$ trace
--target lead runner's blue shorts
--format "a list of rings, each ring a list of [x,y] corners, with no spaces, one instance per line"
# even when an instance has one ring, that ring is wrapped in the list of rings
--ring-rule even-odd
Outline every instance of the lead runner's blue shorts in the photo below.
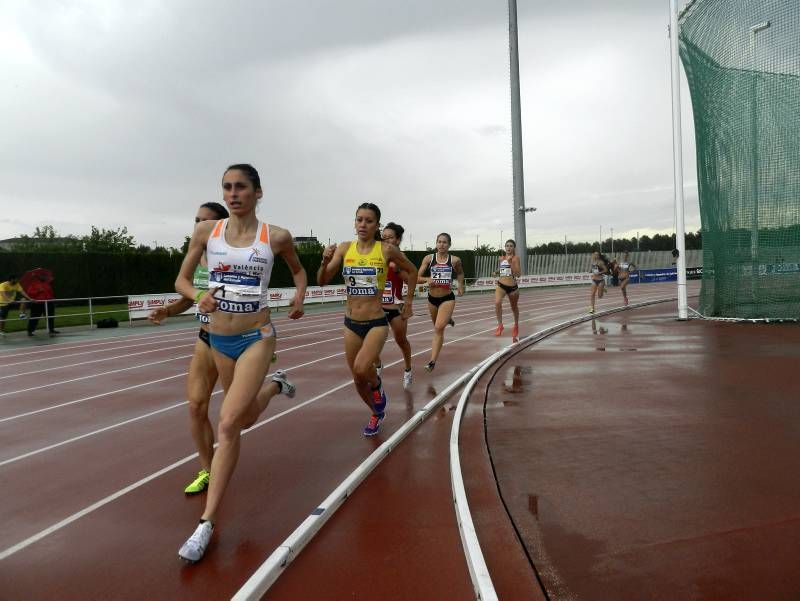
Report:
[[[273,325],[270,323],[260,328],[232,335],[225,335],[209,333],[209,340],[211,348],[234,360],[238,359],[246,349],[256,342],[271,337],[276,337],[276,332]]]

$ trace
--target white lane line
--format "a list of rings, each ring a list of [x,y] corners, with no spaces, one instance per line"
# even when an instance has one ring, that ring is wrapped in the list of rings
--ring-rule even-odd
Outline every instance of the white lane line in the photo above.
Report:
[[[83,349],[114,344],[119,344],[122,340],[107,341],[88,341],[70,346],[66,346],[66,342],[53,344],[38,350],[32,350],[21,353],[9,353],[9,358],[14,358],[40,354],[58,352],[66,350]],[[124,342],[137,342],[139,341],[173,337],[177,335],[184,335],[189,328],[178,328],[158,333],[148,336],[139,337],[135,335],[129,335],[115,338],[125,339]],[[60,356],[72,356],[71,352]],[[55,359],[60,357],[48,357],[48,359]],[[196,331],[196,327],[191,329]]]
[[[60,381],[8,392],[0,393],[0,397],[52,387],[79,381],[116,373],[137,369],[154,365],[159,365],[171,361],[189,358],[193,355],[189,354],[160,360],[153,362],[141,364],[100,373]]]
[[[148,346],[152,346],[157,343],[151,341],[138,344],[126,345],[122,345],[112,349],[98,349],[66,354],[56,357],[51,357],[47,358],[48,362],[58,359],[67,359],[84,355],[105,352],[109,350],[120,350]],[[40,364],[43,358],[37,358],[13,363],[4,363],[2,367],[6,368],[19,365],[24,365],[34,363]],[[184,337],[180,339],[181,342],[194,342],[196,336],[192,337]],[[180,340],[175,338],[169,341],[173,342]],[[69,365],[59,366],[62,367],[72,367]],[[22,372],[14,375],[25,375]],[[4,376],[6,377],[14,377],[13,376]]]
[[[85,438],[118,428],[123,426],[182,406],[188,404],[187,400],[182,402],[158,409],[142,415],[120,422],[56,443],[10,458],[0,462],[0,467],[16,462],[65,445],[79,441]]]
[[[22,418],[52,410],[95,399],[151,385],[163,382],[168,380],[186,376],[186,372],[183,371],[177,374],[159,379],[146,382],[82,398],[73,400],[11,416],[0,418],[0,423]]]
[[[182,344],[177,346],[161,347],[156,350],[151,350],[108,357],[55,367],[3,376],[0,376],[0,380],[22,376],[33,375],[48,372],[98,363],[119,359],[123,359],[148,354],[152,354],[155,352],[185,348],[189,344]]]

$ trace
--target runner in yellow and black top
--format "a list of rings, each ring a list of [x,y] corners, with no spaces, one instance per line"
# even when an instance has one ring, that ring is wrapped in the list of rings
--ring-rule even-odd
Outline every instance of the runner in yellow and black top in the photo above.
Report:
[[[214,448],[214,431],[208,416],[210,398],[219,375],[209,345],[208,324],[210,320],[209,315],[198,312],[197,316],[200,323],[200,327],[188,373],[186,389],[190,420],[190,431],[198,452],[201,469],[193,480],[185,487],[184,491],[188,496],[205,491],[208,485]],[[169,317],[181,314],[194,306],[194,300],[183,297],[180,300],[150,312],[149,320],[158,325]],[[226,219],[230,215],[224,206],[216,202],[209,202],[200,206],[195,217],[195,224],[210,220]],[[208,270],[205,252],[194,272],[192,285],[199,290],[208,290]]]
[[[371,412],[370,420],[363,430],[363,436],[372,436],[378,433],[381,423],[385,417],[387,399],[375,367],[387,337],[388,322],[381,303],[389,262],[394,263],[398,269],[408,273],[408,290],[401,312],[401,318],[408,320],[413,314],[412,309],[413,295],[416,284],[416,268],[396,246],[380,241],[380,209],[372,203],[363,203],[358,207],[355,220],[356,240],[328,246],[323,252],[321,265],[317,274],[317,283],[322,286],[329,282],[341,268],[347,291],[347,300],[344,333],[345,353],[357,392]]]
[[[462,296],[465,291],[464,272],[460,258],[449,254],[452,239],[448,233],[440,233],[436,240],[436,253],[424,257],[418,272],[418,281],[423,283],[428,282],[428,305],[430,314],[434,327],[431,358],[425,368],[429,372],[433,370],[443,345],[444,331],[447,325],[454,325],[452,317],[455,306],[455,296],[453,292],[453,279],[456,278],[458,283],[456,290],[458,295]]]

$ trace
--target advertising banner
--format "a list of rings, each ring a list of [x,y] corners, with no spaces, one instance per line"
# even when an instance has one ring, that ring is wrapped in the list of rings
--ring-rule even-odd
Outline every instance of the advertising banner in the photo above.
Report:
[[[525,275],[521,276],[516,280],[520,288],[543,286],[566,285],[572,285],[590,281],[591,277],[589,273],[571,273],[567,274],[557,274]],[[497,279],[493,277],[477,278],[474,283],[468,287],[471,290],[487,290],[495,288]]]
[[[174,293],[164,293],[160,294],[138,295],[128,296],[128,308],[130,319],[138,319],[147,318],[149,314],[152,310],[160,308],[177,301],[181,298],[181,295]],[[193,306],[182,314],[196,314],[196,307]]]

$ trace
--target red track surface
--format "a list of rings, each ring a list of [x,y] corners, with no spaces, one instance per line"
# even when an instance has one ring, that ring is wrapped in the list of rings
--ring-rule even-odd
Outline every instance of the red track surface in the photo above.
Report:
[[[409,330],[415,358],[415,383],[410,391],[402,391],[400,365],[388,366],[384,376],[391,412],[377,441],[360,437],[367,410],[356,398],[342,357],[341,310],[311,314],[292,324],[279,315],[279,367],[288,371],[299,390],[294,401],[277,396],[256,428],[244,435],[241,459],[226,496],[208,555],[195,567],[181,564],[176,551],[191,531],[201,511],[203,498],[184,498],[182,488],[196,469],[184,398],[185,372],[197,329],[184,323],[167,328],[135,328],[112,337],[75,333],[49,345],[3,350],[0,372],[0,484],[2,488],[0,546],[0,597],[11,599],[227,599],[339,482],[415,411],[477,362],[511,341],[508,337],[495,338],[491,295],[460,298],[456,312],[457,327],[446,332],[446,345],[433,375],[421,369],[428,356],[431,334],[425,301],[418,301]],[[467,599],[473,594],[452,507],[447,444],[453,413],[445,408],[419,427],[369,477],[269,591],[268,599]],[[553,598],[597,598],[586,592],[594,586],[582,569],[563,570],[557,563],[558,549],[569,549],[572,533],[554,518],[543,536],[540,524],[530,527],[514,505],[520,497],[529,504],[529,488],[521,492],[498,471],[500,483],[513,520],[503,510],[494,480],[482,432],[482,410],[475,409],[466,417],[462,439],[462,460],[478,531],[501,599],[539,599],[543,596],[513,526],[517,522],[522,542],[535,551],[540,543],[549,549],[541,578]],[[588,292],[584,287],[526,291],[521,298],[523,335],[576,316],[586,309]],[[490,436],[490,448],[497,461],[513,465],[518,432],[506,437],[502,420]],[[674,295],[674,285],[640,285],[631,288],[633,301]],[[562,384],[548,391],[550,399],[592,384],[569,378],[548,378]],[[539,466],[535,475],[543,487],[568,484]],[[575,501],[569,508],[588,524],[593,505]],[[535,458],[557,448],[526,439]],[[661,355],[637,353],[637,360],[658,369]],[[619,305],[619,293],[615,289],[598,309]],[[397,349],[389,342],[383,362],[399,361]],[[600,352],[578,364],[589,375]],[[490,400],[486,407],[514,407],[515,400]],[[532,375],[522,370],[520,377],[527,400]],[[685,342],[678,336],[664,343],[679,349]],[[548,573],[581,580],[548,581]],[[221,395],[216,394],[210,412],[215,416]],[[504,386],[515,388],[513,372]]]

